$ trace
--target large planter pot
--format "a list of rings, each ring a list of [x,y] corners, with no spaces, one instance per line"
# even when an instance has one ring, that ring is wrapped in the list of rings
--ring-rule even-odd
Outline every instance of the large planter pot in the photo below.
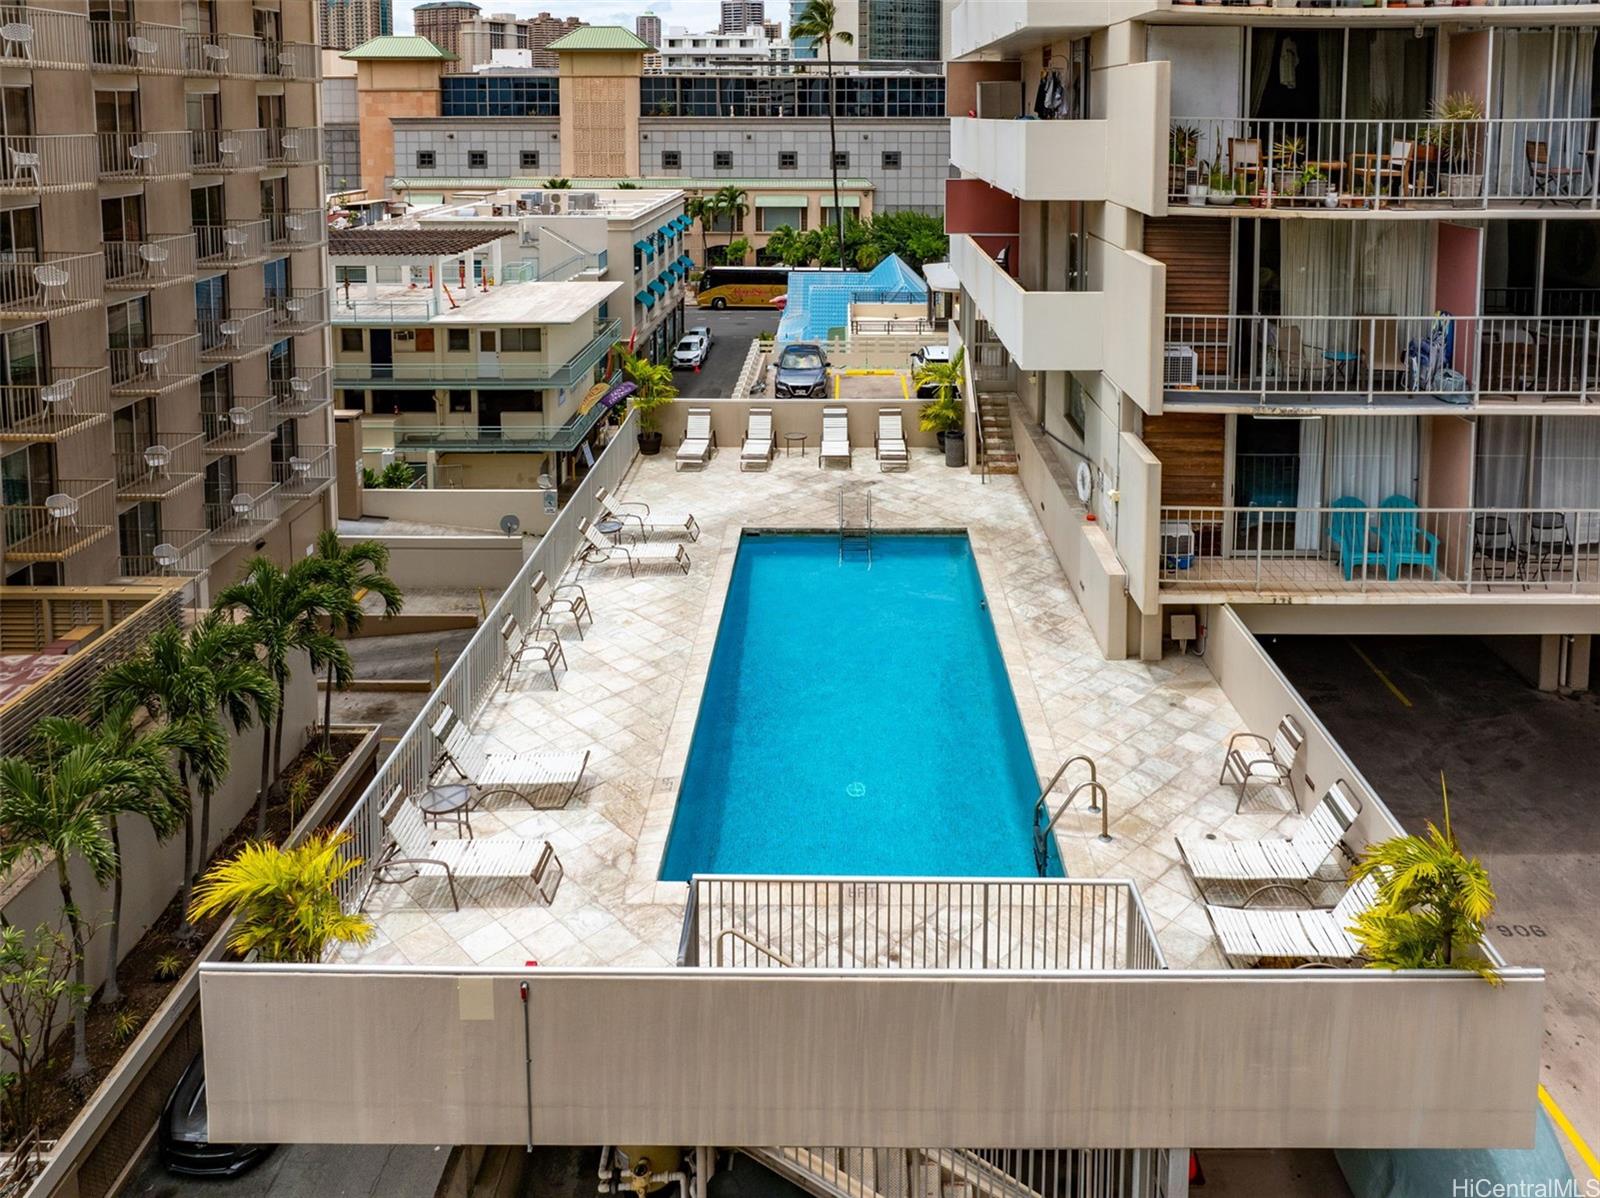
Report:
[[[944,450],[946,465],[950,467],[964,467],[966,463],[966,457],[964,435],[962,431],[956,430],[944,434]]]
[[[642,456],[653,456],[659,454],[662,446],[662,434],[658,431],[652,432],[642,432],[637,435],[639,450]]]

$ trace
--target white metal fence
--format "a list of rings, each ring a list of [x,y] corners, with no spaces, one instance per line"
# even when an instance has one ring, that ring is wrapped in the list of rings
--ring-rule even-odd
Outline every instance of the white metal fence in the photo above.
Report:
[[[814,1192],[822,1192],[833,1198],[945,1198],[954,1194],[977,1198],[1178,1198],[1187,1193],[1187,1152],[1170,1149],[1023,1149],[785,1147],[744,1150],[754,1159]]]

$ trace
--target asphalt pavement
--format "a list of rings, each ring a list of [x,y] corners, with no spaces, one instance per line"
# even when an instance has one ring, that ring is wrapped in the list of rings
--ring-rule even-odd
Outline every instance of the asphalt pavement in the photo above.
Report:
[[[752,340],[762,331],[775,332],[779,319],[778,311],[744,310],[713,311],[708,309],[688,308],[685,312],[685,327],[705,325],[712,329],[713,342],[710,353],[700,371],[676,370],[673,375],[681,397],[687,399],[720,398],[731,396]]]
[[[169,1173],[158,1163],[153,1145],[130,1183],[120,1193],[127,1198],[433,1198],[451,1149],[422,1146],[378,1146],[298,1145],[279,1147],[254,1170],[236,1179],[218,1180],[179,1177]]]

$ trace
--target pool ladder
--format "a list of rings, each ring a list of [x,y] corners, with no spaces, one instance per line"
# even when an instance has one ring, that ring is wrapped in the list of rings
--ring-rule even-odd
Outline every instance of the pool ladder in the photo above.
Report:
[[[869,569],[872,561],[873,516],[872,511],[872,494],[870,489],[861,488],[855,494],[865,498],[861,505],[852,505],[849,501],[851,497],[849,488],[841,485],[838,497],[838,530],[839,560],[842,565],[847,560],[847,550],[855,550],[855,557],[863,557]]]
[[[1098,839],[1102,842],[1109,842],[1113,839],[1108,832],[1109,808],[1106,787],[1098,781],[1096,764],[1092,757],[1080,754],[1069,758],[1063,762],[1037,799],[1033,812],[1033,835],[1035,864],[1039,877],[1048,875],[1050,837],[1054,827],[1068,809],[1081,791],[1089,791],[1088,812],[1100,814],[1101,829]],[[1056,785],[1071,766],[1079,762],[1087,764],[1089,773],[1088,779],[1077,784],[1049,817],[1047,822],[1042,819],[1048,812],[1048,801]]]

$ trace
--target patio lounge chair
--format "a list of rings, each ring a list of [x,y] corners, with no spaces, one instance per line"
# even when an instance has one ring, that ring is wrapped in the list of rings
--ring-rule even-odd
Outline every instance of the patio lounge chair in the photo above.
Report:
[[[1419,526],[1417,505],[1406,496],[1395,494],[1381,501],[1378,528],[1380,551],[1384,559],[1389,581],[1397,580],[1402,566],[1423,566],[1430,570],[1435,579],[1439,574],[1437,558],[1439,542],[1437,536]]]
[[[557,661],[565,669],[567,665],[558,633],[553,628],[541,629],[537,624],[523,633],[514,613],[506,612],[499,629],[507,654],[507,663],[504,675],[504,686],[508,691],[513,677],[525,659],[541,659],[548,668],[553,686],[559,690],[556,672]],[[543,632],[548,632],[548,639],[540,639]]]
[[[1353,884],[1333,909],[1257,909],[1206,905],[1205,909],[1223,954],[1230,964],[1258,961],[1264,958],[1287,958],[1314,963],[1342,964],[1351,962],[1360,955],[1361,945],[1348,929],[1355,919],[1377,901],[1377,883],[1370,878]]]
[[[585,519],[579,522],[579,530],[586,543],[581,552],[583,560],[591,562],[604,562],[619,554],[626,559],[631,576],[635,575],[640,561],[670,561],[687,574],[692,566],[684,545],[644,544],[625,546],[606,536]]]
[[[535,614],[534,630],[548,629],[554,634],[552,619],[557,612],[564,612],[572,617],[579,637],[583,639],[583,620],[587,618],[592,627],[593,618],[584,589],[579,584],[563,584],[552,587],[543,571],[537,571],[531,581],[530,588]]]
[[[1285,715],[1279,722],[1272,738],[1249,732],[1234,733],[1229,739],[1223,765],[1219,778],[1219,785],[1232,782],[1238,786],[1237,812],[1244,801],[1247,785],[1252,781],[1264,781],[1286,787],[1292,798],[1296,796],[1293,778],[1293,767],[1304,741],[1304,733],[1291,716]]]
[[[686,432],[675,457],[675,471],[687,463],[706,465],[717,448],[715,434],[711,427],[711,408],[689,408],[687,416]]]
[[[590,751],[570,752],[498,753],[484,750],[448,706],[442,702],[430,728],[438,749],[434,773],[448,766],[460,779],[479,790],[481,799],[503,792],[522,799],[537,809],[562,808],[576,795],[585,773]]]
[[[851,447],[849,438],[847,409],[840,407],[825,407],[822,413],[822,432],[818,455],[819,468],[829,459],[842,459],[847,466],[852,464]]]
[[[620,524],[630,520],[635,521],[642,540],[648,541],[649,533],[686,536],[691,541],[699,540],[700,526],[692,514],[664,516],[658,515],[652,516],[650,505],[641,501],[619,501],[603,487],[596,491],[596,498],[605,517]],[[628,509],[643,509],[636,512]]]
[[[774,456],[774,444],[772,411],[770,407],[751,407],[749,414],[747,430],[741,449],[739,469],[744,470],[753,465],[769,466]]]
[[[1343,496],[1333,501],[1331,506],[1334,510],[1330,517],[1329,541],[1337,549],[1344,579],[1350,582],[1356,569],[1381,566],[1385,563],[1382,551],[1371,547],[1376,522],[1369,514],[1362,500],[1349,496]]]
[[[373,884],[398,884],[420,877],[445,877],[455,910],[459,910],[458,878],[532,882],[536,894],[547,906],[552,903],[565,871],[549,843],[508,836],[471,840],[431,841],[421,811],[408,800],[400,797],[401,787],[397,784],[390,796],[393,803],[382,819],[392,842],[374,867]]]
[[[881,408],[878,417],[878,428],[875,437],[875,454],[882,470],[899,469],[909,469],[909,457],[904,432],[902,412],[897,408]]]
[[[1303,890],[1330,857],[1360,812],[1360,804],[1342,780],[1334,782],[1291,840],[1212,840],[1201,837],[1176,836],[1176,844],[1184,865],[1203,893],[1208,883],[1226,883],[1257,888],[1269,885],[1286,885]]]

